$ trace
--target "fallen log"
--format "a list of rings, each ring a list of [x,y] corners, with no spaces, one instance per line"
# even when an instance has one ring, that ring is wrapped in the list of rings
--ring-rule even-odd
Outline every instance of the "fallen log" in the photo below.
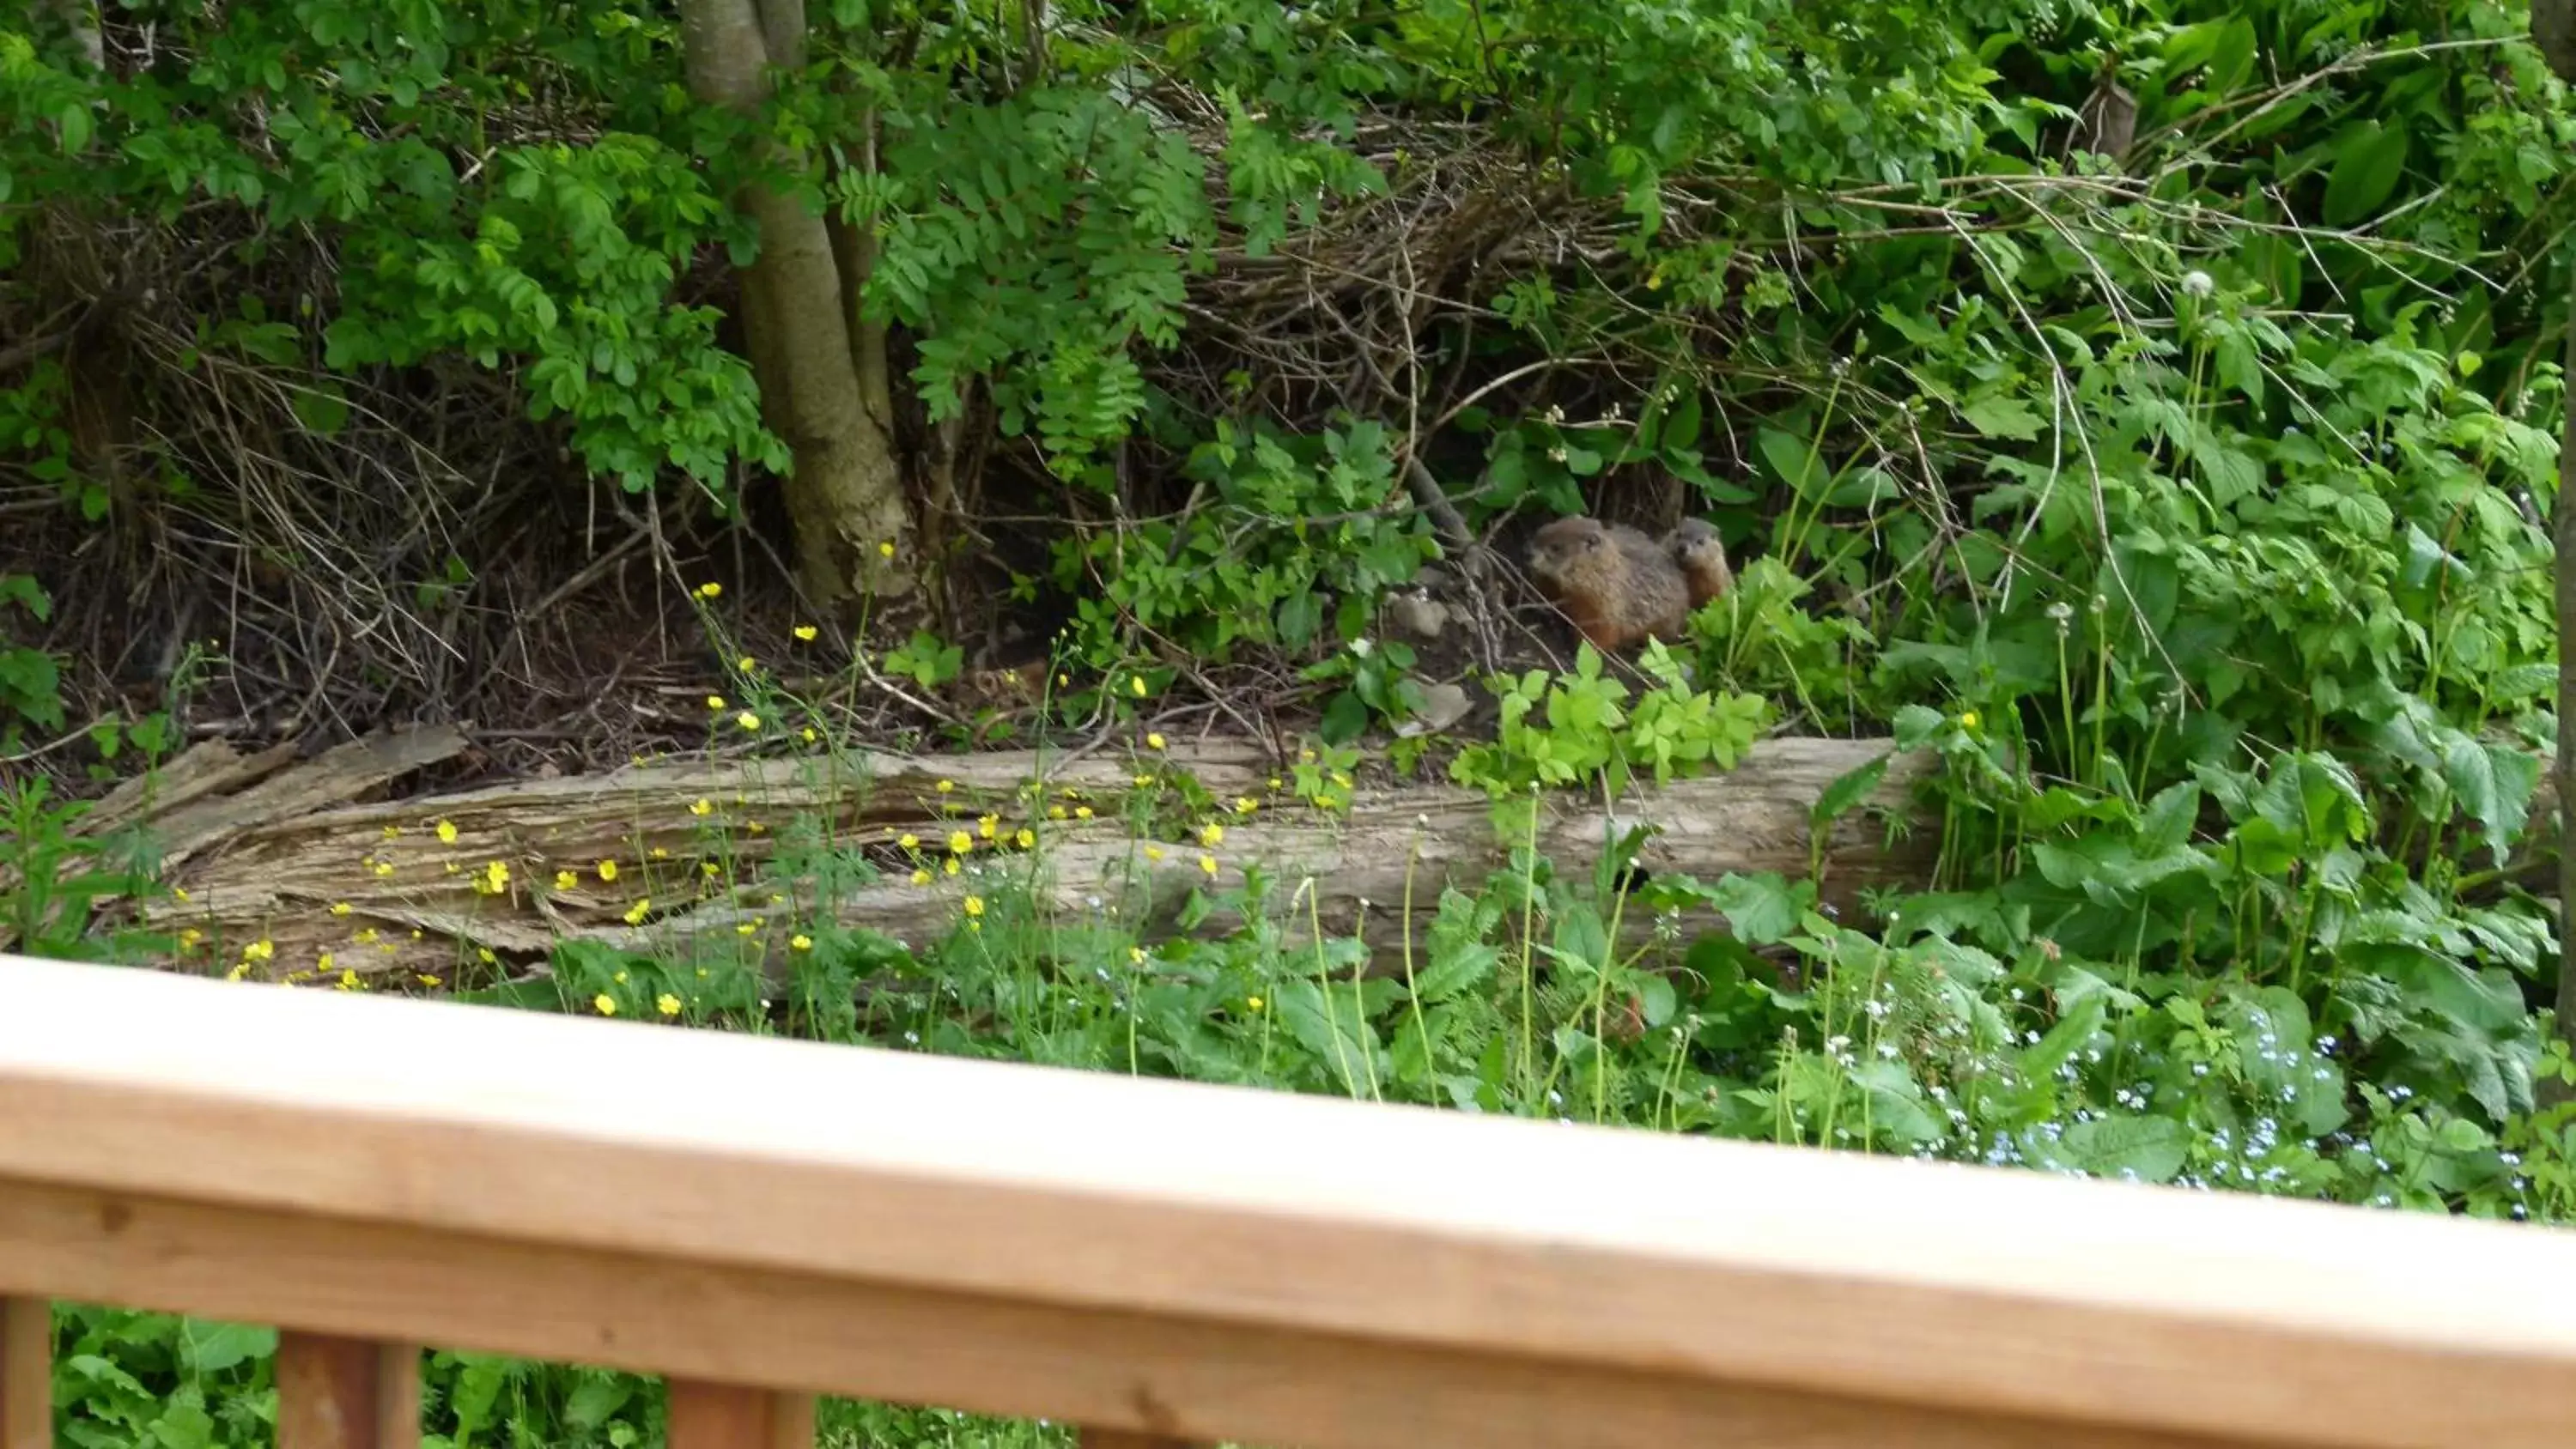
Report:
[[[1285,770],[1254,744],[1224,741],[1130,758],[1021,751],[922,759],[860,751],[796,759],[649,762],[611,772],[255,818],[207,837],[224,797],[199,794],[183,810],[191,846],[166,895],[140,903],[133,915],[145,928],[179,935],[182,959],[208,970],[243,969],[260,978],[447,976],[465,966],[537,967],[562,940],[587,940],[641,952],[720,953],[782,971],[791,936],[826,919],[920,944],[952,928],[964,896],[1026,894],[1051,922],[1118,918],[1153,939],[1176,934],[1193,891],[1220,903],[1188,918],[1191,935],[1225,932],[1244,923],[1227,897],[1257,872],[1290,943],[1355,934],[1376,950],[1420,938],[1446,887],[1475,888],[1510,860],[1484,793],[1446,786],[1358,787],[1341,808],[1317,809],[1282,787]],[[1809,873],[1813,805],[1837,779],[1884,757],[1886,772],[1860,808],[1836,822],[1820,853],[1825,900],[1850,913],[1868,887],[1920,883],[1930,871],[1935,832],[1887,827],[1910,813],[1910,788],[1937,764],[1882,740],[1774,739],[1761,742],[1730,772],[1639,788],[1615,803],[1561,791],[1541,795],[1535,845],[1558,872],[1589,876],[1607,841],[1642,823],[1653,829],[1638,866],[1710,879],[1732,872]],[[265,801],[299,797],[298,766],[263,775],[253,787]]]

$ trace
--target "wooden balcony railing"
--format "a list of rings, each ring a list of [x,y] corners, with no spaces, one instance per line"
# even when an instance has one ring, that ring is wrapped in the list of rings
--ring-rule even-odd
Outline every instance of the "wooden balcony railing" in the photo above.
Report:
[[[58,1296],[279,1325],[280,1443],[289,1449],[413,1444],[419,1343],[669,1375],[671,1449],[809,1444],[817,1392],[1079,1422],[1090,1445],[1213,1442],[1324,1446],[2457,1445],[2487,1449],[2576,1443],[2576,1237],[2558,1231],[1417,1110],[681,1030],[0,958],[0,1449],[51,1445],[45,1299]]]

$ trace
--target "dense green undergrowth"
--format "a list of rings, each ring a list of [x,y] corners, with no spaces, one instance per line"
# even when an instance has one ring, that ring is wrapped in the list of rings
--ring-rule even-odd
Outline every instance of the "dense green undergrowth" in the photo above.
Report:
[[[147,380],[263,378],[297,447],[362,436],[410,368],[473,367],[601,475],[732,493],[743,463],[781,460],[711,310],[675,302],[693,259],[750,241],[718,199],[751,175],[744,126],[788,142],[787,180],[883,245],[865,307],[910,339],[910,403],[1026,459],[1065,521],[1019,589],[1066,605],[1046,734],[1098,719],[1140,657],[1287,660],[1314,690],[1318,731],[1289,796],[1346,803],[1360,740],[1421,708],[1415,653],[1380,632],[1375,605],[1442,552],[1400,481],[1422,459],[1470,525],[1621,503],[1668,482],[1739,551],[1741,584],[1632,675],[1598,665],[1503,680],[1495,737],[1386,753],[1493,793],[1501,838],[1525,841],[1531,787],[1603,788],[1729,765],[1767,728],[1879,735],[1938,753],[1936,878],[1841,920],[1806,878],[1627,879],[1624,848],[1583,873],[1522,849],[1492,879],[1450,892],[1397,970],[1354,980],[1355,942],[1308,942],[1294,885],[1252,874],[1249,930],[1220,940],[1034,917],[1023,881],[970,843],[973,903],[939,939],[903,942],[833,923],[828,898],[874,869],[822,839],[789,871],[814,903],[782,999],[742,955],[564,949],[510,1004],[1519,1114],[2551,1223],[2576,1215],[2576,1114],[2541,1104],[2544,1082],[2576,1077],[2539,1001],[2559,966],[2556,911],[2522,888],[2555,682],[2549,579],[2574,116],[2506,3],[2349,0],[1878,3],[1273,5],[1264,0],[1054,6],[1061,32],[1034,41],[999,15],[860,3],[816,8],[815,66],[754,121],[688,104],[671,21],[624,5],[203,6],[155,0],[163,63],[98,78],[59,34],[0,28],[0,306],[41,321],[76,224],[130,223],[207,309]],[[1454,307],[1407,311],[1396,392],[1314,397],[1253,334],[1280,335],[1262,275],[1350,280],[1392,207],[1470,214],[1499,195],[1545,234],[1390,290],[1464,289]],[[85,1444],[246,1442],[264,1431],[266,1341],[245,1331],[81,1308],[63,1319],[65,1433]],[[45,353],[0,376],[0,447],[14,494],[120,529],[153,507],[223,514],[231,435],[164,428],[139,475],[86,471],[70,411],[75,370]],[[649,1443],[652,1389],[616,1375],[439,1355],[429,1412],[447,1443]],[[0,781],[7,922],[35,949],[112,954],[84,930],[90,904],[150,870],[64,832],[65,808],[24,771]],[[73,581],[0,559],[0,757],[61,743],[60,661],[27,643]],[[1024,1427],[836,1406],[847,1442],[1018,1442]],[[2106,67],[2137,102],[2135,141],[2114,166],[2063,141]],[[879,663],[926,688],[957,672],[961,645],[923,634]],[[105,772],[165,744],[151,719],[70,742]],[[422,610],[473,594],[461,560],[402,555]],[[833,147],[876,123],[872,169]],[[1703,906],[1729,930],[1685,935],[1678,913]],[[759,699],[783,743],[805,722]]]

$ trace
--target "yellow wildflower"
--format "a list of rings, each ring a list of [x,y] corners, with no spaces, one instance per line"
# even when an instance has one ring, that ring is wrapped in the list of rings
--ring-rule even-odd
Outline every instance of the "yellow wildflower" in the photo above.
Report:
[[[1094,817],[1093,808],[1087,805],[1078,805],[1074,813],[1077,820],[1088,820]]]
[[[335,960],[334,953],[327,951],[318,953],[316,963],[316,969],[323,972],[327,972],[333,969]]]
[[[719,582],[709,581],[700,585],[695,591],[698,597],[711,600],[720,596],[723,588]]]
[[[1159,862],[1164,858],[1165,852],[1161,847],[1154,845],[1147,845],[1143,851],[1150,862]]]
[[[1132,777],[1133,784],[1138,788],[1150,788],[1153,783],[1153,775],[1140,773]]]
[[[458,830],[450,821],[443,819],[436,823],[435,830],[438,839],[443,843],[452,844],[458,839]]]
[[[810,744],[816,742],[818,738],[817,732],[808,725],[800,730],[800,737],[803,742]]]
[[[379,933],[376,928],[370,927],[358,931],[353,938],[353,943],[361,945],[375,944],[379,937]]]
[[[614,1016],[617,1012],[617,1005],[613,998],[604,992],[595,996],[592,1003],[596,1012],[603,1016]]]
[[[897,843],[899,847],[907,851],[917,849],[919,842],[918,836],[910,831],[898,837]]]
[[[1217,859],[1212,855],[1202,853],[1198,860],[1199,868],[1206,874],[1212,878],[1217,876],[1219,869]]]
[[[394,867],[390,862],[380,861],[375,863],[372,871],[379,877],[390,877],[394,872]]]
[[[562,869],[556,873],[554,883],[557,890],[562,891],[569,891],[575,888],[578,878],[572,870]]]
[[[359,986],[359,982],[354,970],[343,969],[339,975],[339,984],[344,989],[353,989]],[[328,966],[324,965],[321,969],[328,971]]]
[[[709,799],[702,797],[693,802],[689,807],[690,812],[695,816],[702,817],[709,815],[714,807]]]
[[[1132,964],[1142,964],[1146,959],[1146,954],[1141,947],[1131,946],[1129,954]]]
[[[1965,728],[1973,730],[1978,727],[1979,717],[1977,711],[1971,710],[1963,713],[1960,717],[1959,722]]]
[[[981,896],[968,895],[964,901],[964,909],[969,916],[979,917],[984,914],[985,906]]]
[[[442,984],[442,979],[438,975],[422,973],[417,975],[417,980],[424,986],[435,988]]]
[[[235,965],[226,972],[225,980],[233,982],[238,982],[244,978],[249,969],[250,963],[245,961]]]
[[[920,886],[929,884],[933,877],[928,869],[917,869],[912,872],[910,879],[913,885]]]
[[[756,922],[745,921],[737,924],[736,928],[737,934],[746,937],[756,934],[758,927]]]
[[[398,825],[388,824],[382,827],[382,837],[388,841],[398,839],[402,833]]]
[[[613,859],[605,859],[597,862],[596,871],[599,879],[604,882],[614,882],[618,874],[618,863]]]
[[[1068,813],[1063,805],[1057,804],[1049,807],[1048,814],[1049,818],[1060,821],[1067,819]]]
[[[261,938],[246,945],[241,953],[244,960],[267,961],[274,956],[274,946],[272,941],[266,938]]]
[[[952,792],[954,788],[954,781],[947,779],[941,779],[935,782],[934,788],[937,793],[945,795]]]
[[[995,839],[997,834],[999,819],[997,814],[987,814],[979,818],[977,828],[980,835],[987,840]]]
[[[178,936],[179,943],[183,949],[194,948],[203,938],[201,932],[194,927],[183,929]]]
[[[810,951],[813,944],[811,938],[804,934],[799,933],[792,936],[789,944],[793,950],[800,952]]]
[[[639,925],[649,912],[650,897],[637,899],[624,914],[624,919],[630,926]]]
[[[1140,699],[1148,694],[1148,687],[1143,677],[1140,675],[1131,677],[1131,693]]]
[[[1224,831],[1222,825],[1212,821],[1203,826],[1199,833],[1202,844],[1211,848],[1218,846],[1223,841]]]
[[[1247,815],[1254,812],[1257,807],[1257,802],[1248,797],[1238,797],[1234,803],[1237,814]]]
[[[736,666],[739,671],[745,673],[751,673],[756,667],[756,662],[752,655],[744,655],[737,659]]]
[[[722,695],[711,694],[706,697],[706,706],[711,711],[721,711],[727,707],[727,701]]]
[[[1261,1012],[1264,1008],[1264,1001],[1262,997],[1255,995],[1246,998],[1246,1004],[1248,1009],[1255,1012]]]
[[[1149,732],[1146,738],[1146,744],[1151,749],[1159,751],[1166,748],[1165,738],[1158,732]]]
[[[664,993],[657,998],[656,1006],[661,1015],[667,1018],[677,1016],[681,1009],[681,1002],[674,994]]]
[[[815,626],[805,624],[795,625],[791,632],[796,639],[801,642],[811,642],[817,638],[818,632]]]
[[[881,557],[891,559],[895,554],[895,546],[891,541],[879,543],[878,548]]]
[[[1034,847],[1036,838],[1033,831],[1024,827],[1017,831],[1014,838],[1017,845],[1022,849],[1029,849]]]
[[[740,729],[747,731],[757,730],[762,724],[761,718],[757,713],[747,710],[737,714],[735,722]]]
[[[952,856],[945,859],[944,868],[946,874],[953,877],[960,873],[960,863],[956,857]]]
[[[351,903],[344,901],[332,903],[328,912],[335,917],[345,917],[351,914],[352,910]]]
[[[970,851],[973,847],[972,837],[962,829],[951,833],[948,842],[948,848],[952,855],[961,855]]]
[[[497,965],[497,959],[495,955],[488,947],[478,947],[476,955],[481,963],[489,965]],[[418,939],[419,934],[416,930],[413,938]]]

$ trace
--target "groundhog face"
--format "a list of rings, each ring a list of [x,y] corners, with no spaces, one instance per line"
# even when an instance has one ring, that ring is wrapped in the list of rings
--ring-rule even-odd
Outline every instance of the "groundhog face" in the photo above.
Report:
[[[1533,537],[1529,554],[1531,573],[1543,581],[1562,578],[1584,558],[1609,548],[1610,541],[1606,531],[1595,521],[1582,518],[1568,518],[1554,521],[1538,530]]]

